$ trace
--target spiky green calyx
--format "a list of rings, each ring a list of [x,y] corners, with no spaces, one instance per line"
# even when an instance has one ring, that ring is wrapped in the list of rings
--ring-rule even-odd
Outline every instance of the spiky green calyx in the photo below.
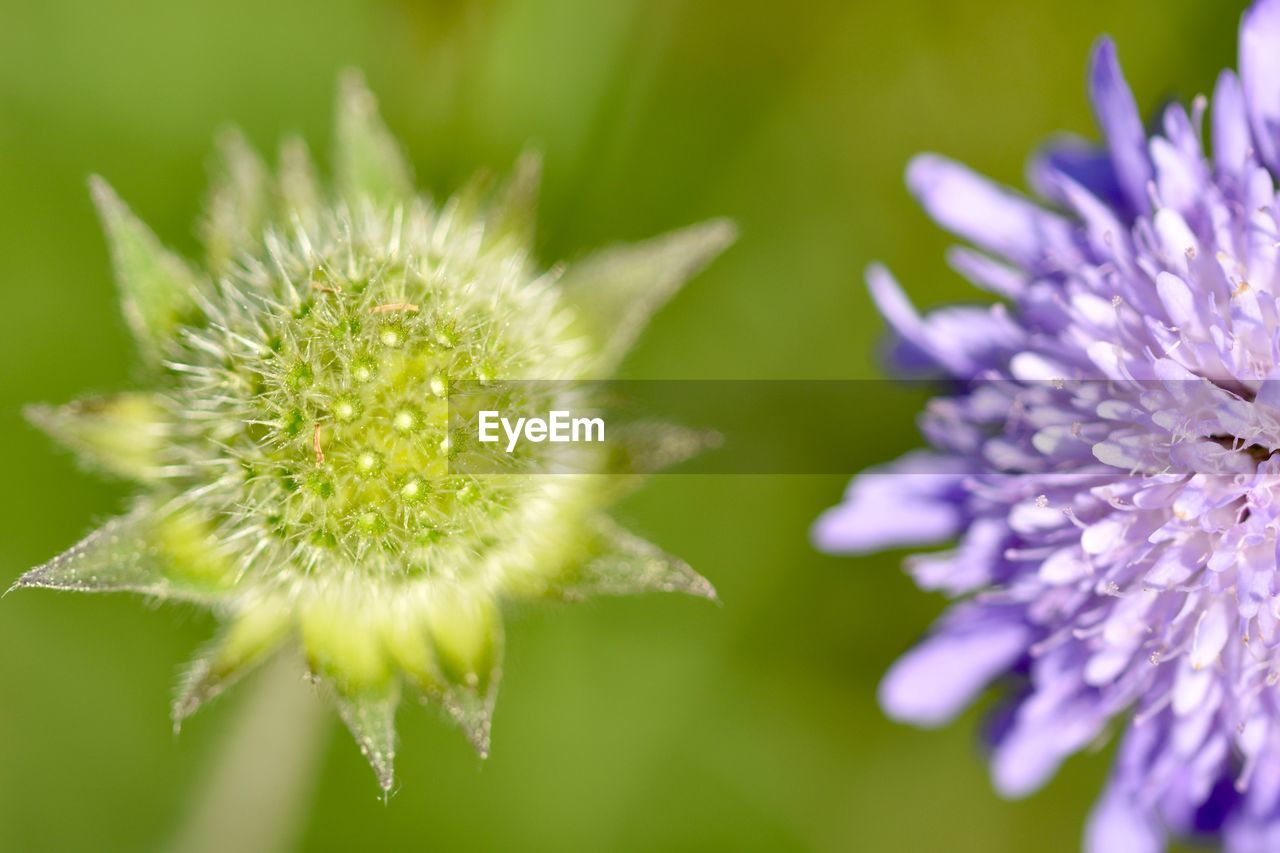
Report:
[[[628,460],[671,457],[692,448],[681,434],[639,434],[630,452],[577,452],[572,474],[548,474],[550,448],[502,459],[502,474],[465,474],[486,467],[451,463],[502,451],[469,442],[449,421],[449,392],[460,382],[488,389],[497,408],[554,407],[573,382],[515,385],[506,380],[574,380],[606,377],[654,310],[733,239],[731,226],[715,221],[632,247],[612,248],[556,273],[541,272],[530,255],[538,161],[524,156],[506,187],[494,193],[469,188],[438,209],[414,192],[408,167],[359,79],[348,77],[339,90],[332,188],[321,185],[301,142],[286,143],[276,176],[235,133],[223,139],[221,168],[204,219],[205,264],[201,269],[169,253],[100,179],[91,187],[106,229],[125,313],[153,378],[149,389],[29,412],[33,420],[95,467],[141,484],[131,508],[58,558],[23,575],[15,586],[92,591],[130,591],[205,604],[222,617],[224,628],[188,668],[172,710],[177,723],[282,646],[298,646],[368,758],[384,791],[393,785],[394,713],[404,689],[443,706],[484,754],[502,657],[501,606],[513,599],[675,590],[712,597],[712,587],[683,563],[608,521],[602,510],[636,474]],[[512,399],[541,387],[545,400]]]

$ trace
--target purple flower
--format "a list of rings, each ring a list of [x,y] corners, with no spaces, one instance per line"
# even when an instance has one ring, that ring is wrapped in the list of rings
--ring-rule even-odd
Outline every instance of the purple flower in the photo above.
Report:
[[[1148,137],[1110,40],[1102,39],[1092,54],[1088,86],[1105,144],[1056,143],[1033,161],[1030,180],[1042,201],[1019,196],[938,155],[921,155],[908,169],[908,186],[937,221],[976,248],[954,248],[949,261],[963,275],[1006,301],[987,308],[948,308],[921,317],[884,268],[869,271],[870,294],[896,334],[898,364],[944,377],[948,391],[930,402],[920,423],[930,447],[855,478],[843,503],[819,519],[814,536],[823,549],[846,553],[959,540],[954,549],[914,555],[907,564],[920,586],[958,598],[927,639],[892,666],[879,689],[882,705],[896,719],[923,725],[941,725],[997,680],[1005,699],[990,737],[993,783],[1006,796],[1024,795],[1042,786],[1066,757],[1115,731],[1123,733],[1109,784],[1087,824],[1086,847],[1100,853],[1162,850],[1168,835],[1218,836],[1231,851],[1280,851],[1280,380],[1280,0],[1260,0],[1243,16],[1239,75],[1225,70],[1217,81],[1206,135],[1207,100],[1167,107]]]

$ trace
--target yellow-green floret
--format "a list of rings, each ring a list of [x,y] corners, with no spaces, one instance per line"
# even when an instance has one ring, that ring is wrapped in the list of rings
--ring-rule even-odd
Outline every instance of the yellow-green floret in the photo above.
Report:
[[[167,251],[100,179],[92,187],[108,237],[125,315],[138,341],[150,381],[140,390],[29,411],[31,418],[96,469],[135,481],[140,489],[127,511],[57,558],[21,577],[16,586],[93,591],[127,591],[202,604],[218,613],[224,628],[186,670],[173,706],[175,724],[280,648],[297,648],[357,739],[385,791],[393,784],[395,710],[404,689],[443,706],[484,754],[502,657],[501,608],[509,600],[666,590],[713,596],[712,587],[688,566],[610,522],[603,512],[655,460],[671,461],[698,443],[679,431],[658,429],[609,447],[530,445],[515,453],[479,441],[449,416],[469,406],[528,411],[591,405],[583,380],[607,378],[655,309],[733,239],[730,225],[713,221],[634,246],[614,247],[548,273],[530,256],[538,161],[526,155],[507,184],[496,189],[479,180],[439,207],[415,192],[407,162],[379,120],[370,93],[352,76],[339,89],[332,185],[321,184],[301,142],[286,142],[274,175],[237,134],[226,137],[202,229],[207,256],[198,267]]]

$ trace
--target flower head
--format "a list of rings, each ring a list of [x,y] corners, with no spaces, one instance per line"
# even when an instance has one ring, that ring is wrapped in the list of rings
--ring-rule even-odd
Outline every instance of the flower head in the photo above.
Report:
[[[1109,40],[1099,42],[1090,61],[1089,89],[1103,137],[1100,148],[1077,142],[1052,145],[1032,163],[1031,180],[1043,203],[1005,190],[938,156],[921,156],[908,169],[908,184],[935,220],[978,248],[955,249],[949,260],[962,275],[1006,300],[991,308],[950,308],[920,317],[884,269],[869,272],[871,294],[896,334],[901,363],[946,376],[953,390],[929,403],[920,423],[931,448],[857,477],[842,504],[823,517],[814,532],[821,546],[842,553],[960,538],[957,548],[913,556],[907,565],[920,585],[958,598],[927,639],[895,664],[881,685],[880,698],[889,715],[925,726],[943,723],[999,678],[1004,701],[989,734],[995,787],[1011,797],[1037,790],[1067,756],[1123,728],[1111,780],[1088,825],[1088,848],[1098,851],[1156,850],[1168,834],[1221,834],[1232,851],[1274,850],[1280,840],[1280,332],[1280,1],[1260,0],[1243,16],[1239,73],[1221,73],[1204,134],[1207,101],[1169,105],[1148,137]]]
[[[172,708],[176,724],[283,645],[302,649],[308,670],[330,695],[386,790],[393,784],[394,716],[403,690],[442,705],[485,755],[502,656],[501,607],[509,600],[668,590],[712,597],[712,587],[683,563],[610,522],[602,513],[653,460],[690,445],[684,433],[648,430],[640,447],[575,448],[571,469],[548,444],[513,455],[477,442],[448,417],[460,384],[498,410],[581,402],[578,380],[608,376],[653,310],[733,239],[730,225],[712,221],[635,246],[609,249],[552,273],[541,271],[530,255],[538,162],[526,155],[503,188],[479,180],[438,208],[414,191],[408,164],[378,117],[370,94],[356,77],[345,78],[338,97],[332,188],[321,184],[300,141],[285,144],[275,176],[237,134],[223,139],[220,170],[204,219],[205,264],[199,267],[165,250],[100,179],[91,186],[108,238],[125,314],[146,362],[146,389],[29,411],[33,420],[92,465],[140,485],[130,509],[57,558],[23,575],[15,586],[90,591],[129,591],[206,605],[223,620],[223,630],[187,669]]]

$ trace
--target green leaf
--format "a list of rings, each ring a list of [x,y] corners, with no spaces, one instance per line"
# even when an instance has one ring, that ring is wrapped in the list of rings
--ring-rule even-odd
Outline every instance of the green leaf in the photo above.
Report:
[[[690,428],[666,423],[640,421],[612,425],[608,446],[607,477],[601,477],[599,495],[603,506],[611,505],[635,491],[653,474],[662,472],[721,444],[722,436],[713,430]]]
[[[736,237],[736,228],[727,220],[712,220],[636,244],[604,249],[570,266],[565,272],[561,282],[566,298],[577,308],[582,331],[595,341],[600,354],[598,368],[610,370],[628,351],[653,314],[686,282],[729,246]]]
[[[499,184],[498,177],[489,168],[480,168],[473,171],[453,193],[444,204],[440,212],[441,219],[469,222],[493,215],[492,209]]]
[[[160,571],[140,528],[136,514],[112,520],[54,559],[29,571],[16,580],[12,588],[41,588],[90,592],[130,591],[163,596],[168,583]]]
[[[596,596],[630,595],[652,592],[678,592],[718,601],[713,585],[684,562],[621,527],[610,519],[601,516],[595,527],[585,558],[570,570],[548,591],[552,596],[572,601],[577,601]]]
[[[302,217],[304,221],[314,216],[323,196],[315,166],[305,141],[298,137],[288,137],[280,144],[279,195],[283,209],[282,213],[285,223],[294,215]]]
[[[332,682],[341,692],[350,695],[383,690],[394,680],[394,660],[385,646],[376,621],[354,601],[343,600],[340,596],[311,597],[299,611],[299,625],[302,644],[312,670]]]
[[[141,482],[153,481],[162,475],[162,457],[169,437],[171,426],[163,408],[154,395],[143,393],[124,393],[116,395],[92,398],[57,407],[39,405],[27,407],[24,412],[28,420],[73,452],[86,464],[111,474]]]
[[[497,196],[490,211],[485,239],[495,242],[511,236],[523,248],[532,248],[536,227],[537,203],[542,170],[542,157],[537,151],[525,151],[518,159],[511,175]]]
[[[335,689],[334,699],[339,715],[355,739],[362,753],[374,771],[381,789],[385,792],[389,792],[394,783],[394,765],[396,742],[395,715],[400,699],[398,685],[393,683],[387,690],[349,695]]]
[[[239,567],[209,520],[189,507],[148,512],[145,521],[145,535],[154,555],[171,586],[171,594],[199,599],[223,597],[235,587],[239,572]]]
[[[500,680],[503,639],[501,616],[494,601],[485,593],[441,586],[434,592],[429,608],[428,624],[441,676],[441,685],[436,688],[423,684],[425,697],[438,703],[461,728],[481,757],[488,757],[492,712]]]
[[[267,167],[239,130],[233,128],[222,132],[217,141],[218,151],[202,229],[202,234],[211,270],[223,270],[241,253],[253,250],[260,240],[271,215],[270,177]]]
[[[675,466],[709,449],[719,446],[722,440],[720,434],[712,430],[691,428],[659,422],[636,422],[611,426],[609,472],[628,475],[643,475],[659,472]]]
[[[412,198],[414,189],[411,169],[398,144],[378,115],[376,101],[358,72],[348,71],[340,78],[336,115],[334,165],[336,184],[340,194],[351,203],[367,197],[381,203],[402,203]]]
[[[87,592],[135,592],[163,599],[176,599],[208,604],[221,601],[233,583],[233,568],[217,548],[203,523],[186,512],[156,514],[149,504],[143,503],[126,515],[112,520],[54,559],[29,571],[16,580],[11,588],[41,588]]]
[[[155,361],[164,343],[195,308],[199,278],[183,259],[165,249],[146,225],[136,218],[103,179],[93,176],[90,180],[91,192],[107,237],[118,286],[120,290],[124,314],[144,355]]]
[[[253,606],[245,609],[210,643],[201,651],[184,672],[174,699],[171,713],[176,730],[185,719],[271,656],[287,634],[292,624],[287,609],[270,602],[256,602]]]
[[[480,757],[487,758],[490,750],[493,708],[495,704],[500,676],[500,671],[496,666],[485,678],[483,687],[473,687],[466,685],[452,685],[440,694],[429,697],[443,708],[449,716],[460,728]]]

